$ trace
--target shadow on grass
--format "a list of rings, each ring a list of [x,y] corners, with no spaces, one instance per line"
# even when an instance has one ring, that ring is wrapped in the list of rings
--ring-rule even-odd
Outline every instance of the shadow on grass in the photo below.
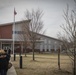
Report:
[[[68,75],[72,75],[72,72],[70,72],[66,70],[54,70],[52,71],[56,74],[61,74],[64,75],[62,74]]]
[[[52,69],[48,71],[46,70],[48,69],[44,69],[42,73],[42,71],[38,72],[40,71],[37,72],[36,70],[37,74],[38,75],[74,75],[72,73],[66,70],[62,70]],[[35,71],[35,68],[32,68],[24,67],[21,69],[17,67],[16,69],[20,70],[24,70],[24,72],[27,68],[27,70],[31,70],[32,72]]]
[[[30,64],[31,63],[35,62],[34,63],[36,62],[41,63],[49,63],[50,61],[49,59],[49,61],[43,60],[45,61],[35,60],[30,60]],[[52,61],[50,62],[54,64],[57,63],[57,60],[50,60]],[[64,63],[64,62],[61,64],[68,64],[68,62]]]
[[[48,57],[36,57],[38,56],[34,57],[37,59],[37,58],[41,59],[52,59],[57,60],[59,58],[57,57],[52,58],[50,55],[50,58]],[[64,59],[66,58],[60,58],[63,60],[70,60],[68,58]],[[29,58],[31,57],[26,56]]]
[[[24,67],[20,70],[26,70],[24,69],[30,70],[34,70],[32,71],[36,70],[33,68],[29,68],[31,67],[27,68],[29,67]],[[15,67],[17,69],[21,69],[19,67]]]

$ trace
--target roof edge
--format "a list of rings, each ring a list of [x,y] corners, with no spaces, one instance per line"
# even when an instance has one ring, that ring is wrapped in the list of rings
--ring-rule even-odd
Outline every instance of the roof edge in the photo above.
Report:
[[[17,23],[15,24],[21,23],[25,21],[26,22],[30,22],[31,20],[30,19],[28,20],[16,21],[15,23]],[[3,26],[12,24],[15,22],[13,22],[8,23],[0,24],[0,26]]]

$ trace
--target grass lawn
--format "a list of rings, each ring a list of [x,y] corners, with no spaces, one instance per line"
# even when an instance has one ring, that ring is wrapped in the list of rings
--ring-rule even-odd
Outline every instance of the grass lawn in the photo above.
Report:
[[[61,55],[61,70],[58,70],[58,63],[57,58],[57,54],[53,54],[49,53],[51,54],[36,54],[35,57],[35,61],[32,61],[32,54],[27,54],[27,57],[23,56],[23,69],[20,69],[19,66],[19,56],[16,57],[16,61],[13,61],[13,57],[11,57],[11,60],[13,64],[14,65],[18,75],[72,75],[72,67],[70,58],[66,55]]]

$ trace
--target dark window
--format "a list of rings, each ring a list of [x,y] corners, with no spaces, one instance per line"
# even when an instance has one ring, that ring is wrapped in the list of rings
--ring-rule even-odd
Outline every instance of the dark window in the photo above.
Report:
[[[12,31],[12,33],[18,34],[22,34],[26,32],[22,31]]]

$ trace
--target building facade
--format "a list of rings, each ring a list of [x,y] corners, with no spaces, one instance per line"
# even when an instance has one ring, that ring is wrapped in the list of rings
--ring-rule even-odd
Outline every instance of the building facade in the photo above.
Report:
[[[19,51],[24,52],[24,50],[22,42],[23,41],[20,37],[20,34],[22,34],[22,28],[21,30],[22,22],[23,21],[18,21],[20,22],[16,22],[15,25],[15,31],[13,31],[13,25],[14,27],[13,23],[0,24],[0,47],[1,49],[5,49],[9,48],[9,49],[13,50],[13,32],[14,34],[14,42],[15,40],[14,44],[15,48],[14,51],[17,52],[21,52]],[[38,42],[35,48],[37,51],[44,52],[42,51],[48,52],[57,51],[58,48],[59,50],[61,41],[57,39],[50,37],[40,34],[37,35],[40,37],[41,42]],[[29,24],[30,20],[28,20],[24,21],[28,24]]]

